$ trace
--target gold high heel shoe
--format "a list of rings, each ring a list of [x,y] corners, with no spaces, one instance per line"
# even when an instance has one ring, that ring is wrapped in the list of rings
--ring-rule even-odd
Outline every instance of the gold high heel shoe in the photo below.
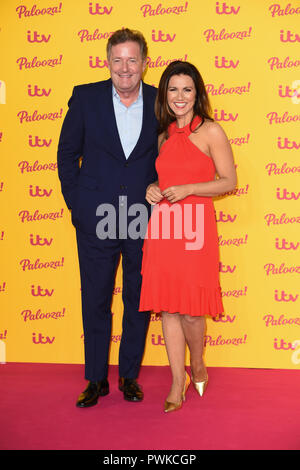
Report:
[[[202,396],[203,396],[207,386],[208,382],[208,376],[204,381],[196,382],[192,379],[193,384],[196,390],[202,398]]]
[[[169,402],[166,400],[164,406],[164,411],[166,412],[170,412],[174,411],[179,410],[182,406],[183,401],[185,401],[185,395],[187,390],[189,386],[191,381],[190,376],[189,376],[186,371],[186,378],[184,388],[182,394],[182,398],[179,403],[175,403]]]

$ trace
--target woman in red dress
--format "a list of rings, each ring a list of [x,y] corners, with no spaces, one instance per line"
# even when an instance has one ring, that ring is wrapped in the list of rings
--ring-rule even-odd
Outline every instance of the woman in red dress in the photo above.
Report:
[[[201,76],[195,66],[187,62],[175,61],[166,68],[160,80],[156,104],[156,114],[160,125],[159,142],[159,154],[156,161],[158,181],[147,188],[146,201],[154,205],[143,249],[142,280],[140,303],[140,311],[150,310],[162,313],[162,328],[173,379],[172,386],[164,404],[165,413],[181,408],[191,379],[185,370],[185,350],[187,344],[190,351],[192,382],[201,397],[204,393],[208,380],[207,372],[203,359],[204,336],[206,325],[205,314],[214,317],[223,312],[219,279],[219,258],[217,228],[212,197],[231,191],[236,185],[236,174],[231,147],[222,127],[210,117],[210,106],[206,90]]]

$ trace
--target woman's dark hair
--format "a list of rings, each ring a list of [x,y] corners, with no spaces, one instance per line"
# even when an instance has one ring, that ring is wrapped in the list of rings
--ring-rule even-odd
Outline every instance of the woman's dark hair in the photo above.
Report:
[[[194,110],[193,120],[195,116],[200,116],[202,119],[201,123],[199,127],[203,124],[204,119],[213,120],[211,116],[211,108],[205,86],[202,78],[196,67],[192,63],[181,61],[173,61],[167,66],[162,75],[159,84],[155,105],[155,112],[159,125],[159,133],[165,132],[167,136],[167,129],[172,122],[176,120],[176,116],[169,107],[167,99],[167,94],[170,78],[175,75],[186,75],[192,77],[196,91],[196,97],[193,112]]]

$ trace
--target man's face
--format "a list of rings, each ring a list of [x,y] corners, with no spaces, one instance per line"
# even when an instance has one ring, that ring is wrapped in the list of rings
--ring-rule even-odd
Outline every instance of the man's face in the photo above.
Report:
[[[142,58],[139,44],[137,42],[130,41],[112,46],[110,56],[108,60],[108,63],[112,81],[116,89],[120,93],[135,93],[139,88],[142,75],[146,67],[146,61],[143,61]]]

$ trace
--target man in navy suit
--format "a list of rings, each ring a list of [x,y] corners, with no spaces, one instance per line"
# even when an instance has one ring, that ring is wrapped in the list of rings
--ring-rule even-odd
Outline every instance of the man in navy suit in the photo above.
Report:
[[[139,32],[124,29],[115,32],[107,43],[107,55],[111,79],[74,87],[68,110],[62,128],[58,148],[58,170],[65,202],[72,213],[72,221],[76,228],[82,295],[82,307],[85,349],[85,377],[88,381],[87,387],[79,396],[76,406],[84,408],[96,404],[99,397],[109,394],[108,371],[108,358],[111,335],[111,303],[117,265],[122,254],[123,286],[123,300],[124,308],[119,358],[119,387],[126,400],[135,402],[143,400],[143,393],[137,379],[143,354],[150,312],[138,312],[141,281],[141,266],[143,237],[134,239],[129,237],[119,220],[127,220],[128,225],[132,219],[127,215],[127,209],[134,204],[143,204],[149,210],[145,197],[147,187],[156,180],[155,161],[157,154],[157,123],[154,112],[156,89],[142,82],[142,75],[146,67],[147,47],[145,39]],[[103,220],[104,212],[100,210],[108,205],[116,211],[115,225],[99,235],[99,221]]]

